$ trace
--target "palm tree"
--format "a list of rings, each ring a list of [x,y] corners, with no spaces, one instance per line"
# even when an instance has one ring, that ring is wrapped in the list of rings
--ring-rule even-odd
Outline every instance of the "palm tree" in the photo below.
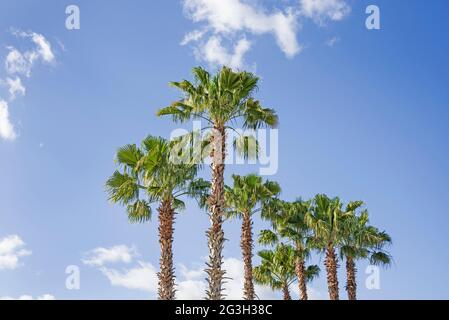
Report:
[[[312,236],[312,231],[305,221],[306,214],[311,211],[311,201],[304,201],[300,199],[293,202],[286,202],[277,199],[266,204],[262,212],[263,217],[270,220],[276,233],[270,230],[263,231],[261,238],[263,243],[267,244],[279,242],[278,236],[288,239],[291,245],[295,248],[296,252],[295,270],[298,280],[298,284],[301,300],[308,300],[307,288],[306,261],[310,257],[311,251],[310,240]],[[308,268],[314,268],[319,271],[319,266],[311,266]]]
[[[282,244],[278,244],[274,250],[263,250],[258,253],[259,257],[262,259],[260,266],[256,266],[253,271],[256,283],[270,286],[272,290],[282,290],[284,300],[292,300],[289,287],[296,280],[295,271],[295,267],[294,263],[295,259],[295,253],[293,247]]]
[[[391,244],[391,238],[387,233],[369,225],[369,218],[367,210],[363,210],[360,216],[355,216],[351,219],[347,220],[344,226],[344,235],[340,247],[340,257],[346,259],[346,271],[347,277],[346,288],[349,300],[357,300],[356,292],[357,288],[356,275],[356,260],[367,259],[374,265],[379,265],[388,266],[391,262],[391,257],[384,249],[385,246]]]
[[[194,83],[184,80],[180,82],[172,82],[171,85],[179,89],[184,95],[182,99],[158,111],[158,116],[171,115],[174,121],[184,122],[193,119],[200,119],[206,121],[213,130],[210,139],[210,156],[212,160],[211,167],[212,174],[211,183],[211,192],[208,201],[210,212],[211,228],[207,231],[209,251],[209,261],[206,269],[208,283],[207,298],[213,300],[219,300],[223,298],[222,287],[225,272],[222,268],[223,261],[222,252],[224,244],[224,233],[222,227],[225,204],[224,193],[225,189],[224,178],[226,147],[226,130],[233,127],[229,126],[239,119],[243,120],[243,127],[255,129],[264,126],[277,126],[278,119],[274,110],[262,107],[259,101],[252,97],[257,88],[258,78],[250,72],[235,72],[229,68],[224,67],[214,76],[199,66],[193,69]]]
[[[233,175],[233,187],[226,187],[225,197],[228,217],[238,217],[242,218],[241,238],[241,244],[244,266],[244,298],[247,300],[254,300],[255,296],[252,271],[253,270],[252,261],[253,238],[252,227],[252,215],[261,211],[263,203],[271,199],[280,193],[280,186],[275,182],[269,181],[263,182],[262,178],[254,174],[244,176]]]
[[[122,147],[118,150],[116,160],[119,167],[105,184],[111,201],[126,206],[129,220],[133,223],[149,221],[152,213],[150,204],[154,202],[160,203],[158,209],[159,217],[159,240],[161,251],[160,262],[158,298],[162,300],[171,300],[175,298],[175,279],[173,263],[173,253],[172,249],[174,228],[175,210],[184,209],[184,203],[179,197],[186,195],[193,195],[202,188],[202,179],[195,179],[197,172],[197,165],[174,165],[170,160],[170,143],[161,138],[149,136],[142,143],[140,148],[133,144]]]
[[[312,210],[306,214],[305,222],[314,231],[313,238],[308,242],[314,247],[325,252],[325,267],[326,267],[329,296],[331,300],[339,300],[339,286],[337,273],[338,265],[338,258],[335,251],[341,242],[342,238],[342,224],[353,215],[353,211],[343,211],[342,204],[338,197],[332,199],[322,193],[314,197]],[[347,208],[358,207],[360,203],[350,203]]]
[[[290,285],[296,281],[295,267],[295,263],[297,256],[296,251],[292,246],[282,243],[278,243],[274,250],[263,250],[258,253],[259,257],[262,259],[260,265],[255,267],[253,271],[254,275],[254,279],[258,284],[270,286],[272,290],[282,290],[284,300],[292,300],[290,292]],[[311,266],[306,269],[305,273],[306,281],[309,282],[319,275],[319,268],[316,266]]]

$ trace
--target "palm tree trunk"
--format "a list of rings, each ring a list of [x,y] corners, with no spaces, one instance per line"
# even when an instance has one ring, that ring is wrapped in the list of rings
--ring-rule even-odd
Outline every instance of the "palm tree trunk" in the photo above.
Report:
[[[219,300],[223,299],[223,279],[225,272],[222,268],[223,260],[222,253],[225,239],[222,227],[224,208],[224,174],[225,166],[224,164],[226,144],[225,139],[225,128],[222,126],[215,126],[211,140],[212,146],[212,150],[210,155],[212,159],[212,163],[211,167],[212,171],[211,192],[208,202],[210,209],[210,215],[211,227],[207,232],[209,251],[209,261],[206,268],[208,287],[207,293],[207,300]]]
[[[298,283],[300,295],[300,299],[303,300],[308,300],[307,288],[306,284],[305,263],[303,259],[299,258],[297,258],[295,269],[298,280]]]
[[[337,272],[338,266],[338,259],[335,253],[335,250],[332,244],[327,247],[326,251],[326,255],[325,264],[327,275],[328,290],[330,299],[333,300],[339,300],[339,288]]]
[[[292,300],[289,289],[288,285],[284,284],[282,289],[283,293],[283,299],[286,300]]]
[[[251,217],[249,213],[243,213],[242,231],[241,238],[241,247],[243,256],[244,268],[244,300],[254,300],[255,295],[254,288],[252,269],[252,251],[253,247],[252,230],[252,224]]]
[[[159,215],[159,225],[158,229],[159,233],[159,241],[161,250],[160,265],[160,271],[158,274],[159,283],[158,296],[159,300],[173,300],[175,297],[175,280],[173,262],[173,253],[172,249],[173,241],[173,234],[174,230],[173,226],[174,222],[174,209],[173,211],[171,200],[164,200],[158,209]]]
[[[354,260],[350,257],[346,257],[346,263],[347,281],[346,288],[348,295],[348,299],[351,300],[356,300],[356,290],[357,286],[356,281],[356,272],[357,272]]]

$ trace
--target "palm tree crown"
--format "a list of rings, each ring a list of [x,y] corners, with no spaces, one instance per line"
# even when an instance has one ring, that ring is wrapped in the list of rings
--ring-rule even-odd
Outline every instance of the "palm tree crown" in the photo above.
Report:
[[[180,82],[171,82],[170,84],[180,90],[185,95],[182,99],[173,103],[167,107],[159,110],[158,116],[171,115],[174,121],[179,121],[184,122],[194,118],[206,120],[212,125],[219,126],[224,126],[231,121],[240,118],[244,119],[243,125],[247,128],[258,128],[265,125],[272,126],[277,125],[278,119],[273,109],[262,107],[259,101],[255,100],[252,95],[257,88],[258,79],[254,74],[247,72],[235,72],[228,67],[224,67],[214,76],[201,67],[193,68],[194,83],[184,80]]]
[[[365,208],[360,215],[355,215],[347,220],[343,228],[343,235],[340,246],[340,259],[346,259],[346,269],[347,277],[346,288],[349,300],[356,300],[356,290],[357,286],[356,281],[356,261],[362,259],[368,259],[371,264],[387,266],[391,263],[391,258],[384,248],[391,243],[391,238],[387,233],[369,225],[369,217],[368,212]]]

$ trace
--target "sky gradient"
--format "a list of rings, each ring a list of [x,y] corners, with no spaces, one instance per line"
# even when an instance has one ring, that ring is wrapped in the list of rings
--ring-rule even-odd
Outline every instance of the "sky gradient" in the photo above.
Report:
[[[8,238],[17,250],[13,252],[3,242],[3,259],[17,257],[18,261],[0,269],[0,297],[42,296],[48,294],[58,299],[154,299],[152,269],[158,267],[157,216],[144,225],[129,225],[124,209],[108,202],[104,184],[114,169],[114,154],[119,145],[138,143],[148,134],[168,137],[178,125],[155,116],[156,111],[178,98],[179,94],[167,85],[169,81],[191,79],[190,69],[199,64],[213,71],[219,61],[228,61],[235,66],[253,71],[261,77],[257,98],[279,113],[279,171],[269,178],[281,183],[283,199],[309,198],[318,193],[341,197],[343,201],[364,200],[372,223],[392,235],[394,264],[381,272],[381,290],[368,290],[364,285],[366,263],[359,264],[359,297],[363,299],[448,299],[449,223],[447,200],[449,196],[449,126],[449,43],[447,22],[449,3],[444,0],[424,1],[376,0],[346,1],[341,16],[315,11],[291,12],[289,8],[300,9],[300,1],[246,1],[251,11],[235,21],[226,20],[215,26],[205,17],[187,12],[186,5],[204,5],[209,1],[82,1],[59,1],[3,0],[0,4],[0,77],[4,82],[9,76],[4,65],[12,46],[22,52],[41,49],[31,36],[19,35],[14,30],[42,35],[51,45],[53,59],[40,50],[29,75],[19,76],[26,91],[16,88],[14,100],[7,84],[0,82],[0,99],[8,104],[9,119],[17,136],[13,139],[0,139],[0,241],[16,234],[20,239]],[[189,200],[187,209],[177,217],[174,248],[176,271],[183,294],[204,286],[202,270],[207,252],[205,232],[209,223],[206,215]],[[231,275],[239,276],[239,221],[229,221],[225,226],[227,240],[224,255]],[[78,4],[81,14],[81,30],[67,30],[65,8],[70,4]],[[377,4],[381,11],[381,30],[367,30],[365,8],[371,4]],[[77,264],[81,272],[81,290],[67,290],[65,268]],[[324,272],[311,286],[313,298],[327,298]],[[99,252],[90,250],[119,246],[120,255],[92,262]],[[227,166],[227,182],[232,174],[257,172],[257,166],[231,166]],[[207,30],[200,40],[181,45],[186,34],[195,30]],[[343,270],[340,274],[340,289],[345,299]],[[280,297],[260,288],[262,297]],[[255,234],[267,224],[257,219]],[[135,283],[133,279],[149,279],[147,284]],[[312,258],[324,268],[320,256]]]

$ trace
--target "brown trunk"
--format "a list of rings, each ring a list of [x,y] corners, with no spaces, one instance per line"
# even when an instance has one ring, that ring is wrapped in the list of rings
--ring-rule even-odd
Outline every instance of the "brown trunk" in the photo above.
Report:
[[[159,282],[158,297],[161,300],[173,300],[175,297],[175,280],[173,264],[173,253],[172,249],[173,241],[173,234],[174,230],[173,226],[174,220],[174,211],[170,200],[164,200],[158,209],[159,215],[159,241],[161,250],[160,265],[160,271],[158,275]]]
[[[356,290],[357,286],[356,281],[356,268],[354,260],[350,257],[346,257],[346,263],[347,281],[346,288],[349,300],[356,300]]]
[[[209,261],[206,268],[208,287],[207,293],[207,300],[219,300],[223,299],[223,279],[225,272],[222,268],[223,260],[222,253],[225,239],[222,227],[224,207],[224,173],[225,167],[224,163],[226,142],[225,144],[225,130],[223,126],[215,126],[211,142],[212,144],[212,149],[211,153],[212,163],[211,167],[212,171],[211,192],[208,202],[210,209],[210,215],[211,227],[207,232],[209,252]]]
[[[308,300],[307,289],[306,283],[307,283],[306,279],[305,268],[305,263],[303,259],[299,258],[297,258],[295,269],[298,280],[299,291],[300,295],[300,300]]]
[[[254,300],[255,294],[254,289],[252,269],[252,251],[253,247],[252,230],[252,223],[250,214],[244,212],[243,217],[241,239],[241,247],[243,255],[244,271],[244,300]]]
[[[326,250],[326,254],[325,265],[327,274],[327,278],[328,288],[330,300],[339,300],[339,288],[337,272],[338,264],[338,260],[334,248],[331,243]]]
[[[284,285],[282,289],[283,291],[283,299],[286,300],[292,300],[289,289],[288,285]]]

